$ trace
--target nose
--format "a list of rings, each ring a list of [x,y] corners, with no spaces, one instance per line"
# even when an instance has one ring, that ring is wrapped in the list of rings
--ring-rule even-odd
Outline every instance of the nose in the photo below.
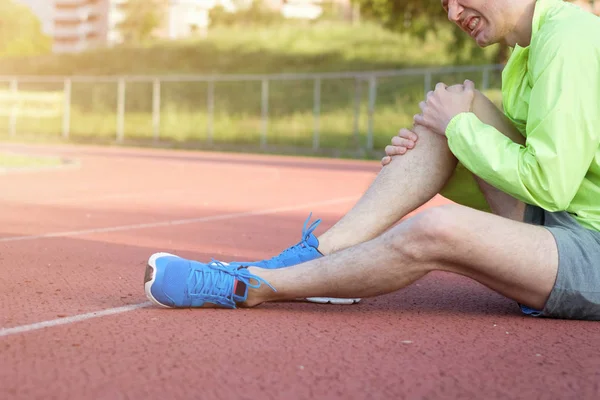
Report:
[[[462,13],[463,9],[464,8],[455,3],[450,3],[448,9],[448,19],[453,22],[458,22]]]

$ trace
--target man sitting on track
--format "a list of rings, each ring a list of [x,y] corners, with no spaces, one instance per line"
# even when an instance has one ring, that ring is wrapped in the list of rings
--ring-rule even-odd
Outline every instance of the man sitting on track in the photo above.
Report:
[[[413,130],[402,130],[386,149],[383,169],[358,203],[336,224],[317,239],[313,233],[319,221],[304,229],[301,241],[270,260],[226,264],[216,261],[206,264],[163,253],[154,254],[149,259],[145,285],[146,294],[153,301],[166,307],[251,307],[269,301],[303,298],[319,302],[348,303],[402,289],[435,269],[467,276],[518,302],[525,314],[557,318],[600,319],[600,18],[560,0],[442,0],[449,17],[482,47],[505,40],[514,50],[503,73],[502,90],[505,116],[470,83],[449,87],[439,83],[420,105],[422,113],[415,117]],[[405,216],[440,192],[457,203],[429,209],[393,226]]]

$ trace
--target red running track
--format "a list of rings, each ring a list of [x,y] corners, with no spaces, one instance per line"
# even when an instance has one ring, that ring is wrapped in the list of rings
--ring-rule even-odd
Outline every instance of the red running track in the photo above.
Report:
[[[0,175],[0,399],[459,399],[600,399],[600,324],[592,322],[531,319],[521,315],[515,303],[466,278],[437,272],[401,291],[346,307],[303,303],[272,303],[250,310],[165,310],[148,305],[143,292],[145,261],[154,251],[167,251],[199,259],[256,259],[270,256],[298,240],[303,222],[310,211],[324,221],[316,233],[321,233],[344,214],[370,183],[379,169],[378,162],[328,160],[156,150],[4,145],[0,148],[58,155],[77,160],[79,164],[63,169]],[[439,197],[427,206],[441,203]]]

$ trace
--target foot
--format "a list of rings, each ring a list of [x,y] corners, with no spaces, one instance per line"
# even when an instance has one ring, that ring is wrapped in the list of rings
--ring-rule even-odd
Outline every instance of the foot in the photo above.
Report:
[[[145,276],[145,291],[148,298],[157,305],[169,308],[193,308],[206,307],[235,308],[238,304],[246,302],[248,295],[248,288],[259,288],[263,283],[275,290],[270,284],[263,279],[248,272],[246,268],[225,265],[216,261],[206,264],[189,260],[167,253],[156,253],[149,258]]]
[[[323,257],[323,254],[318,251],[319,242],[313,232],[321,222],[320,218],[307,227],[312,215],[311,213],[304,223],[301,241],[294,245],[284,250],[276,256],[268,259],[252,262],[232,262],[227,265],[239,267],[242,266],[256,266],[267,269],[277,269],[291,266]],[[344,305],[357,303],[362,299],[358,298],[351,298],[345,299],[321,297],[312,297],[304,299],[310,302],[325,304],[327,303]]]

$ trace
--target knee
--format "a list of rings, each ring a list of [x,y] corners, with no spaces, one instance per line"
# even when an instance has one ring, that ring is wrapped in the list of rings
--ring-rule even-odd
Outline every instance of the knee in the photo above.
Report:
[[[449,251],[457,232],[456,217],[457,205],[445,205],[428,209],[421,212],[405,221],[390,231],[388,236],[386,245],[393,251],[397,253],[404,259],[408,259],[419,262],[424,262],[433,261],[442,258],[445,252]]]

